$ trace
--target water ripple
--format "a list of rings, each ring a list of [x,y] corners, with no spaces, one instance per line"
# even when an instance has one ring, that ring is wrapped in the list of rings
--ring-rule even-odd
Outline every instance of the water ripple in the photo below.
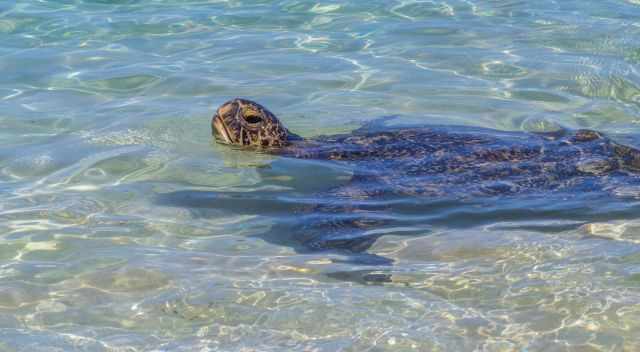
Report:
[[[611,182],[605,192],[616,198],[606,202],[575,193],[573,201],[548,193],[535,200],[494,198],[481,202],[416,201],[409,198],[373,200],[339,198],[368,210],[362,213],[346,212],[332,191],[350,181],[353,174],[346,165],[278,158],[213,145],[209,123],[215,107],[232,97],[243,96],[260,101],[280,117],[291,130],[304,136],[344,133],[385,116],[396,116],[392,123],[467,125],[534,132],[556,132],[563,128],[595,128],[632,145],[640,131],[640,8],[636,0],[569,1],[383,0],[345,2],[217,0],[152,1],[148,0],[1,1],[0,6],[0,233],[0,350],[34,351],[65,350],[122,351],[264,350],[497,351],[640,351],[640,245],[637,209],[640,190],[632,185]],[[374,238],[367,253],[351,253],[301,250],[299,234],[333,239]],[[327,232],[327,224],[340,231],[340,221],[361,221],[363,233]],[[313,206],[343,209],[331,217]]]

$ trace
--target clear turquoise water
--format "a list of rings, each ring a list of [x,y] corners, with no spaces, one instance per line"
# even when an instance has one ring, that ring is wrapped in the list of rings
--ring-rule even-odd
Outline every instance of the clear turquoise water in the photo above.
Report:
[[[0,10],[0,351],[521,351],[640,351],[640,216],[572,221],[565,216],[495,221],[461,229],[453,224],[424,224],[424,232],[408,236],[391,232],[379,239],[369,252],[396,260],[392,267],[363,266],[339,260],[340,253],[300,253],[260,234],[276,235],[291,220],[280,197],[315,194],[348,178],[343,169],[240,152],[213,144],[208,121],[217,105],[236,95],[258,100],[275,112],[293,130],[304,136],[348,131],[376,118],[393,114],[408,122],[458,124],[516,130],[558,125],[594,128],[616,136],[640,136],[640,3],[636,0],[564,1],[354,1],[350,2],[268,1],[53,1],[4,1]],[[255,203],[215,203],[202,207],[158,202],[161,195],[199,191],[214,195],[242,192],[255,198]]]

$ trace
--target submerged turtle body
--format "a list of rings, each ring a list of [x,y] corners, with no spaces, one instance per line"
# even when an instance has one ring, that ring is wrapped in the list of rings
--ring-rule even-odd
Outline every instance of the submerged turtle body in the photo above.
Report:
[[[348,187],[354,196],[361,195],[405,194],[418,195],[470,195],[527,192],[525,191],[571,187],[596,187],[600,178],[610,175],[635,173],[640,167],[640,151],[616,143],[598,132],[590,130],[562,131],[547,134],[541,133],[506,132],[488,129],[452,126],[397,128],[378,130],[363,128],[349,134],[317,137],[304,140],[290,133],[268,110],[257,103],[242,99],[236,99],[222,105],[212,120],[213,132],[219,142],[257,147],[265,151],[290,157],[341,161],[352,164],[354,171],[353,182],[362,185],[359,191],[353,184]],[[233,121],[232,127],[224,121]]]
[[[570,216],[579,221],[592,215],[594,208],[612,207],[610,199],[620,199],[619,195],[627,196],[630,188],[640,188],[640,151],[615,142],[598,132],[590,130],[560,131],[549,133],[506,132],[488,129],[456,126],[377,128],[361,128],[352,133],[303,139],[289,132],[272,113],[257,103],[242,99],[235,99],[222,105],[212,120],[213,133],[218,142],[254,149],[287,157],[333,161],[347,165],[353,176],[343,185],[314,196],[319,202],[300,211],[311,216],[301,218],[300,228],[290,231],[281,231],[264,237],[275,242],[297,242],[307,249],[345,249],[351,252],[360,252],[367,249],[380,235],[414,229],[418,232],[424,231],[424,216],[437,208],[440,212],[427,220],[431,223],[461,224],[482,222],[499,221],[505,217],[530,219],[533,213],[546,217],[553,212],[554,201],[565,202],[563,206],[579,209]],[[462,208],[469,209],[469,204],[481,208],[493,208],[479,219],[472,214],[455,215]],[[526,200],[519,199],[515,208],[507,201],[493,201],[493,197],[508,197],[527,194]],[[573,195],[590,195],[582,198],[570,205],[565,204]],[[417,223],[413,220],[418,212],[421,220]],[[629,212],[623,209],[617,212],[623,216]],[[465,202],[466,207],[460,207],[460,202]]]
[[[370,194],[452,195],[456,194],[469,195],[524,192],[534,190],[559,188],[593,183],[596,178],[616,172],[629,173],[637,163],[631,150],[616,144],[594,131],[581,130],[562,136],[549,136],[521,133],[501,132],[474,128],[452,127],[432,127],[352,134],[345,136],[321,137],[292,145],[282,150],[282,154],[296,157],[338,160],[352,163],[357,169],[357,175],[371,182],[364,190]]]

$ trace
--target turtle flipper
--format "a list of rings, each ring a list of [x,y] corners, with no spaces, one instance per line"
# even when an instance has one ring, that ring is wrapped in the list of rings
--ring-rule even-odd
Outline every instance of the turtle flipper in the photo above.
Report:
[[[616,143],[612,142],[615,154],[618,159],[619,164],[621,168],[630,170],[636,172],[640,172],[640,150],[629,146]]]
[[[606,145],[608,149],[613,151],[613,163],[617,163],[617,168],[628,170],[635,172],[640,172],[640,150],[630,146],[612,141],[611,139],[599,132],[588,129],[581,129],[574,132],[569,139],[572,143],[598,143]]]

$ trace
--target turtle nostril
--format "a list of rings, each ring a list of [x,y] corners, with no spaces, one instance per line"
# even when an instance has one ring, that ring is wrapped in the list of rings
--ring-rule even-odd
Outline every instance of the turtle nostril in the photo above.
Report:
[[[258,116],[254,115],[248,115],[250,116],[245,116],[245,121],[250,124],[256,124],[261,122],[262,120],[262,118]]]

